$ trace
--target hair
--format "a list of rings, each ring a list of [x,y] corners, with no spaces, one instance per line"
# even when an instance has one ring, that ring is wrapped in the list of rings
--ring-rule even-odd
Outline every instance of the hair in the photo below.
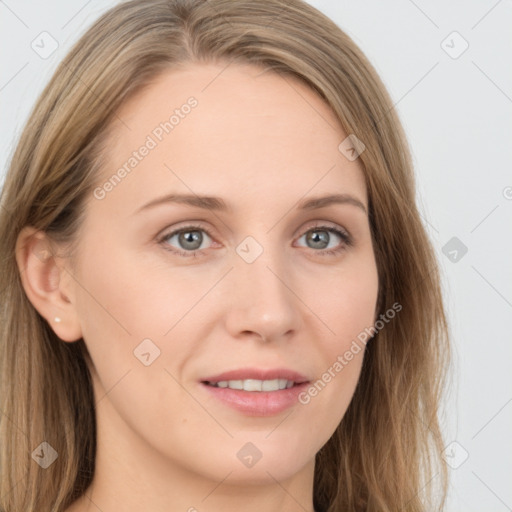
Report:
[[[443,305],[438,264],[415,201],[415,179],[408,143],[390,97],[374,68],[349,36],[325,15],[301,0],[134,0],[121,3],[105,13],[86,31],[61,62],[38,99],[12,155],[2,191],[0,214],[0,300],[1,306],[0,329],[0,508],[3,512],[62,511],[86,491],[94,476],[96,445],[95,404],[89,368],[92,363],[83,338],[71,343],[61,341],[25,295],[15,256],[17,238],[24,225],[43,231],[53,240],[74,249],[85,213],[85,204],[99,178],[106,151],[107,136],[120,106],[164,73],[190,63],[249,63],[304,82],[330,106],[347,134],[355,134],[367,147],[358,157],[363,168],[369,201],[369,220],[379,279],[377,314],[386,312],[395,303],[402,305],[400,312],[367,342],[360,377],[348,409],[331,438],[316,455],[313,500],[317,511],[420,512],[444,509],[449,479],[442,452],[444,446],[440,426],[440,410],[450,359],[449,330]],[[54,463],[45,470],[32,460],[31,453],[45,440],[59,453]]]

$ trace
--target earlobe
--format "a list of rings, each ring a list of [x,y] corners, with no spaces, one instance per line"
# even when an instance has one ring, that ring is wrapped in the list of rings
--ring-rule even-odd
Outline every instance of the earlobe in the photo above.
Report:
[[[23,287],[28,298],[40,315],[44,317],[60,339],[70,342],[76,341],[82,337],[82,331],[72,295],[73,290],[65,286],[71,282],[68,273],[63,264],[53,250],[51,242],[46,234],[30,226],[25,226],[18,236],[16,247],[16,259]]]

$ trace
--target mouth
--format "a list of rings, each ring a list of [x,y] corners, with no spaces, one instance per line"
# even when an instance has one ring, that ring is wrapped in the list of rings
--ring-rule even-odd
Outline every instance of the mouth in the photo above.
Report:
[[[208,381],[202,381],[203,384],[214,387],[221,388],[228,388],[234,390],[241,390],[251,392],[273,392],[291,388],[300,384],[303,384],[291,380],[283,379],[262,380],[256,379],[246,379],[242,380],[226,380],[214,382]]]
[[[220,403],[247,416],[273,416],[299,403],[299,394],[306,389],[310,382],[306,377],[294,371],[286,369],[253,369],[247,368],[226,372],[200,380],[202,387],[211,397],[215,397]]]

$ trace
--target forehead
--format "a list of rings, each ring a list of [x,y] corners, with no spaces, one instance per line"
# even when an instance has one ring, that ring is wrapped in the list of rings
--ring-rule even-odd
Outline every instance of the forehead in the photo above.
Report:
[[[117,114],[108,147],[107,160],[100,184],[112,177],[119,169],[124,168],[123,177],[108,195],[108,200],[132,205],[132,209],[164,192],[180,192],[237,197],[241,206],[260,196],[262,209],[270,206],[262,201],[297,201],[310,191],[316,195],[321,192],[358,193],[362,201],[366,202],[366,192],[361,164],[357,161],[349,161],[337,148],[346,137],[333,111],[317,94],[297,79],[288,76],[284,77],[251,65],[229,64],[191,64],[183,68],[165,72],[123,106]]]

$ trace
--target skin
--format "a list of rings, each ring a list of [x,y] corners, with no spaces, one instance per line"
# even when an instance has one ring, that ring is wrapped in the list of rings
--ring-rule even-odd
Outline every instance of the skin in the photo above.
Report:
[[[299,403],[275,416],[257,417],[239,413],[209,395],[199,382],[202,377],[245,366],[292,368],[315,382],[347,350],[360,332],[374,323],[378,288],[378,277],[367,213],[353,204],[335,204],[311,211],[296,211],[298,200],[337,192],[353,195],[369,208],[361,161],[349,161],[337,148],[346,136],[330,108],[304,84],[248,65],[193,64],[166,73],[124,105],[117,115],[128,127],[116,122],[101,183],[105,182],[144,142],[153,129],[192,95],[199,103],[103,200],[89,197],[76,260],[56,256],[44,260],[37,256],[50,243],[43,234],[26,227],[20,235],[16,254],[27,296],[63,342],[73,342],[83,336],[93,361],[92,373],[98,425],[98,447],[95,477],[85,496],[75,502],[67,511],[221,511],[272,512],[313,511],[314,458],[343,418],[359,378],[364,351],[360,351],[306,406]],[[218,196],[231,206],[227,213],[170,203],[135,213],[145,203],[170,192]],[[202,231],[201,257],[180,256],[164,249],[189,250],[175,235],[158,244],[159,237],[192,223],[208,229],[212,237]],[[147,337],[162,351],[148,367],[142,364],[132,351]],[[235,250],[248,235],[254,238],[264,251],[253,263],[247,263]],[[240,462],[236,453],[249,441],[263,453],[261,459],[250,469]],[[321,256],[325,249],[307,238],[308,233],[328,237],[328,249],[342,248],[338,254]],[[313,229],[319,224],[346,230],[354,238],[350,247],[332,231]]]

